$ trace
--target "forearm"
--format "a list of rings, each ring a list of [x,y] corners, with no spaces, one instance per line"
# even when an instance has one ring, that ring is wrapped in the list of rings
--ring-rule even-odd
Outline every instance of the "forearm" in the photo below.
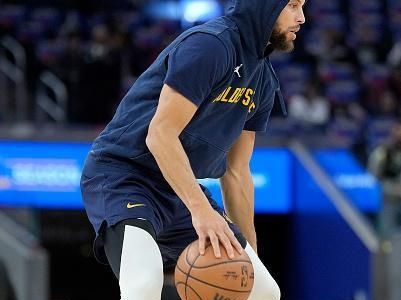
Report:
[[[208,241],[212,245],[215,257],[221,257],[220,244],[224,246],[229,257],[234,259],[234,247],[240,254],[243,249],[225,220],[218,212],[214,210],[197,182],[186,153],[179,138],[180,135],[196,113],[198,107],[194,103],[167,85],[164,85],[161,92],[158,105],[155,114],[150,122],[146,139],[146,144],[153,155],[165,179],[190,211],[192,224],[199,238],[198,242],[199,254],[204,255]]]
[[[178,137],[165,131],[160,133],[156,131],[151,134],[153,135],[148,135],[146,142],[149,149],[155,158],[158,165],[164,177],[169,184],[178,196],[184,203],[191,213],[198,208],[209,205],[209,203],[196,180],[195,176],[191,168],[190,163],[186,154]]]
[[[257,241],[254,223],[254,187],[249,167],[241,172],[237,172],[229,169],[221,179],[222,192],[225,209],[231,220],[238,226],[245,237],[255,251],[257,248]]]
[[[160,135],[156,131],[152,131],[152,135],[148,135],[146,142],[148,147],[154,156],[163,175],[173,189],[190,211],[192,218],[192,224],[199,238],[198,246],[200,255],[204,255],[207,243],[210,242],[213,248],[214,254],[217,258],[221,257],[220,246],[220,242],[224,246],[230,258],[234,258],[234,251],[233,246],[240,254],[243,249],[231,230],[227,223],[221,215],[213,209],[198,183],[192,170],[187,156],[178,137],[173,135],[166,134],[165,129]]]

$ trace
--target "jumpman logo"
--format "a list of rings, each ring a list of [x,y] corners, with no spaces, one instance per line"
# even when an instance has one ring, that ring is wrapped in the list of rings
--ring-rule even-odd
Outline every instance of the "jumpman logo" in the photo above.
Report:
[[[239,77],[241,78],[241,76],[239,72],[240,68],[244,65],[242,64],[240,65],[236,67],[235,66],[234,73],[236,73],[238,76]]]

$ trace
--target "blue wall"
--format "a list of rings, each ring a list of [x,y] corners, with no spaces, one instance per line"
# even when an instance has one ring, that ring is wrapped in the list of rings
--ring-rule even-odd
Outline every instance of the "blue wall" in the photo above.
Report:
[[[339,214],[332,203],[316,184],[302,165],[294,161],[294,175],[296,179],[294,183],[294,207],[292,215],[292,229],[289,247],[287,273],[288,277],[290,300],[297,300],[301,299],[310,300],[351,300],[356,293],[364,293],[367,300],[372,300],[371,281],[372,273],[371,256],[368,250]]]
[[[42,208],[83,209],[79,185],[80,174],[86,155],[91,147],[89,143],[10,142],[9,142],[0,142],[0,205],[19,206],[29,206]],[[255,188],[255,207],[256,213],[287,214],[292,211],[294,189],[293,188],[297,176],[293,176],[294,164],[290,150],[283,148],[256,148],[252,157],[251,167]],[[340,188],[344,190],[357,207],[363,211],[374,212],[380,208],[380,189],[376,181],[359,166],[347,150],[328,150],[314,152],[315,157],[331,176]],[[215,199],[221,204],[221,194],[218,180],[208,180],[200,181],[210,189]]]
[[[59,209],[83,208],[79,184],[82,167],[90,146],[88,143],[61,143],[39,142],[0,142],[0,205],[15,206],[24,206],[55,209]]]

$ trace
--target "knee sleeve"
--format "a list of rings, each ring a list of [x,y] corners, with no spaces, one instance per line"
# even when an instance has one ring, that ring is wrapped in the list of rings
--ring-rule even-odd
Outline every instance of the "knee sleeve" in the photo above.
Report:
[[[248,300],[279,300],[281,295],[280,290],[276,282],[272,277],[255,252],[248,243],[245,250],[249,257],[253,265],[254,271],[254,285]]]
[[[143,229],[132,226],[125,225],[124,237],[121,255],[119,278],[119,282],[121,294],[121,300],[160,300],[163,283],[163,266],[161,254],[158,245],[150,234]]]

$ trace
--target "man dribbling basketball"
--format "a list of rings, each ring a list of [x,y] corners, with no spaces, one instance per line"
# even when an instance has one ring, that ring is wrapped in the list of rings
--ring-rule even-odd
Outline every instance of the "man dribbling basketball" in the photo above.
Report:
[[[122,300],[178,300],[173,288],[162,293],[163,282],[167,282],[179,255],[188,244],[199,238],[199,251],[203,255],[206,243],[210,240],[216,257],[221,257],[220,244],[231,258],[237,252],[246,251],[253,264],[255,280],[249,300],[277,300],[281,297],[279,288],[256,254],[256,236],[253,222],[254,212],[253,186],[249,163],[253,149],[256,131],[265,131],[274,100],[278,98],[284,108],[280,87],[269,60],[269,54],[275,49],[285,51],[292,50],[297,31],[305,21],[303,11],[304,0],[235,0],[225,16],[188,30],[182,34],[160,54],[156,61],[138,79],[121,102],[113,119],[94,142],[86,161],[82,176],[81,185],[86,211],[97,234],[94,248],[97,259],[110,265],[119,281]],[[199,178],[220,178],[227,217],[211,197],[207,189],[197,183]]]

